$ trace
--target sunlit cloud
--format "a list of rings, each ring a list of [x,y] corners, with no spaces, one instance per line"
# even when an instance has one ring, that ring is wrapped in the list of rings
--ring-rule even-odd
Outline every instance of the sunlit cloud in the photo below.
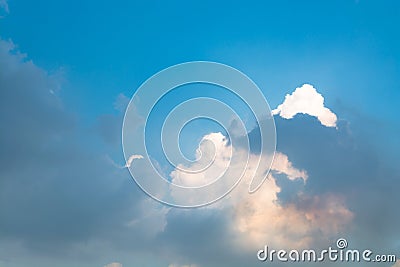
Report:
[[[282,204],[277,196],[281,189],[277,184],[276,175],[284,175],[288,180],[293,182],[300,178],[305,184],[309,178],[306,170],[296,168],[285,154],[277,152],[271,169],[271,173],[263,186],[255,194],[248,194],[246,189],[251,179],[252,170],[256,168],[258,163],[256,155],[250,154],[246,172],[238,186],[222,201],[214,204],[208,208],[232,210],[234,215],[233,220],[228,222],[227,226],[237,238],[234,242],[245,250],[262,246],[265,242],[284,248],[294,248],[307,247],[316,240],[324,239],[344,229],[352,220],[353,214],[347,207],[344,199],[335,194],[313,195],[308,195],[301,191],[297,192],[296,202]],[[214,147],[219,149],[211,151],[217,153],[214,163],[216,167],[207,169],[204,173],[187,173],[176,170],[171,173],[174,183],[177,179],[181,183],[186,185],[199,184],[210,181],[211,177],[217,177],[230,164],[236,165],[226,156],[232,148],[237,157],[242,160],[247,160],[247,154],[242,148],[233,148],[226,141],[221,133],[211,133],[206,137],[214,142]],[[200,163],[194,163],[190,168],[197,169]],[[207,147],[202,147],[203,154],[208,155]],[[264,166],[266,172],[269,166]],[[235,165],[229,167],[234,169]]]
[[[272,111],[273,115],[279,115],[285,119],[289,119],[293,118],[297,114],[307,114],[316,117],[320,121],[322,125],[329,127],[336,127],[337,117],[331,110],[324,106],[324,98],[312,85],[308,84],[304,84],[296,89],[292,94],[287,94],[283,103],[278,106],[277,108]]]

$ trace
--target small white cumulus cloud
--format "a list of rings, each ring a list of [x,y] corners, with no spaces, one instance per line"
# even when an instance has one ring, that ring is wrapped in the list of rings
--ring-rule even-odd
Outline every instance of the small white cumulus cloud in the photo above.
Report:
[[[287,94],[283,103],[281,104],[275,109],[272,112],[273,115],[280,115],[282,118],[289,119],[293,118],[297,113],[305,114],[316,117],[321,123],[323,125],[327,127],[336,127],[337,117],[331,110],[324,106],[324,98],[312,85],[308,84],[304,84],[296,89],[292,94]]]

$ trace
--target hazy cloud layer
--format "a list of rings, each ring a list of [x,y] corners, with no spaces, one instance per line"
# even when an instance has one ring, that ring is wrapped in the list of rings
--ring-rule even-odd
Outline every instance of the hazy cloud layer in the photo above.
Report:
[[[148,225],[162,223],[163,209],[153,203],[143,206],[142,201],[149,201],[132,181],[126,169],[116,168],[107,157],[105,147],[99,147],[96,139],[89,135],[87,130],[78,128],[75,122],[76,118],[64,107],[62,102],[57,96],[61,83],[57,75],[50,75],[17,51],[12,42],[0,41],[0,121],[3,126],[0,132],[0,159],[1,163],[0,174],[0,248],[0,260],[7,260],[7,266],[26,266],[27,262],[36,266],[45,266],[47,261],[52,266],[70,265],[67,255],[85,254],[86,261],[92,262],[93,266],[101,266],[103,253],[97,251],[97,245],[110,252],[112,246],[104,244],[109,242],[118,244],[129,243],[123,240],[145,239],[154,234],[156,227],[149,229]],[[156,215],[148,216],[154,210],[160,210],[161,221]],[[139,219],[142,223],[137,223],[142,229],[132,226],[135,219]],[[142,244],[134,243],[135,247],[140,248]],[[133,234],[122,234],[133,230]],[[88,147],[98,147],[91,151]]]

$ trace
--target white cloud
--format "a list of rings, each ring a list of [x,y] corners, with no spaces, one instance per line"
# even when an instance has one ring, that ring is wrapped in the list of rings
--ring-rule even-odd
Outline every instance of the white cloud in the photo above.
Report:
[[[305,196],[301,197],[300,203],[306,203],[307,207],[300,207],[294,203],[283,205],[279,203],[277,195],[281,190],[277,185],[275,180],[272,176],[267,181],[266,185],[256,192],[254,196],[244,196],[235,207],[235,213],[233,230],[239,232],[237,236],[237,243],[245,249],[252,248],[261,247],[266,244],[276,247],[285,248],[303,248],[308,247],[315,242],[320,241],[328,240],[330,236],[335,234],[344,230],[353,217],[353,215],[347,208],[344,201],[340,197],[333,195],[313,196]]]
[[[237,174],[241,174],[245,167],[246,162],[245,153],[234,150],[232,146],[228,144],[228,140],[220,133],[210,133],[202,138],[199,149],[197,149],[196,154],[197,161],[187,167],[180,164],[170,174],[173,183],[180,186],[191,187],[201,187],[219,180],[201,194],[197,193],[192,193],[188,190],[183,191],[175,187],[171,187],[171,195],[176,201],[191,204],[202,202],[206,202],[226,192],[237,180]],[[232,175],[227,175],[227,173],[232,173]]]
[[[228,166],[231,153],[231,146],[228,145],[228,141],[225,136],[218,132],[219,133],[211,133],[203,137],[199,147],[196,151],[196,162],[188,167],[180,165],[171,173],[172,181],[174,183],[183,186],[201,186],[211,182],[225,171]],[[201,170],[205,170],[201,172],[188,172],[183,170]],[[213,163],[207,168],[211,161]]]
[[[117,262],[112,262],[114,263],[110,263],[104,266],[105,267],[123,267],[123,265],[122,264]]]
[[[245,250],[252,249],[268,244],[284,248],[294,248],[307,247],[315,241],[320,241],[344,229],[354,216],[347,208],[344,200],[339,196],[331,194],[321,195],[307,195],[300,191],[297,194],[299,203],[280,204],[278,197],[281,188],[277,185],[275,177],[271,174],[260,189],[251,195],[246,192],[252,177],[253,171],[258,166],[258,156],[250,154],[246,171],[239,185],[225,199],[207,207],[233,211],[234,216],[228,228],[232,230],[235,244]],[[173,180],[185,185],[201,184],[217,177],[228,166],[234,169],[243,161],[247,160],[247,152],[239,148],[232,148],[218,133],[208,134],[207,138],[212,139],[216,148],[212,153],[216,153],[214,165],[203,172],[190,174],[176,170],[171,173]],[[271,169],[273,173],[284,174],[290,180],[302,179],[306,183],[308,179],[307,171],[294,167],[287,155],[277,152]],[[232,163],[226,156],[231,149],[238,160]],[[188,168],[198,169],[200,163],[194,163]],[[202,150],[203,154],[208,155],[207,149],[203,146]],[[266,172],[268,166],[264,166]],[[180,197],[178,194],[173,197]]]
[[[324,106],[324,98],[312,85],[308,84],[304,84],[296,89],[292,94],[287,94],[283,103],[278,106],[277,108],[272,111],[273,115],[280,115],[282,118],[289,119],[293,118],[295,115],[300,113],[305,114],[316,117],[320,121],[322,125],[329,127],[336,127],[337,117],[332,111]]]
[[[298,199],[295,203],[281,204],[278,198],[278,194],[282,189],[277,185],[275,177],[270,173],[268,178],[260,189],[256,192],[252,194],[242,194],[250,181],[245,177],[243,182],[238,189],[233,191],[229,201],[234,210],[234,215],[231,227],[237,237],[236,244],[244,249],[253,249],[267,244],[283,248],[302,248],[310,246],[314,242],[328,239],[331,235],[344,230],[353,217],[353,214],[347,208],[344,200],[339,196],[332,194],[310,196],[301,191],[297,191]],[[285,154],[277,152],[271,169],[276,173],[285,174],[289,180],[302,179],[305,183],[308,178],[307,172],[294,167]]]

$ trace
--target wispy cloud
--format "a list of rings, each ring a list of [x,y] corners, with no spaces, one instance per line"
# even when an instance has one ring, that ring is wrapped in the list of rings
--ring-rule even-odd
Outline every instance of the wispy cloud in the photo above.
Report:
[[[129,168],[130,168],[133,161],[137,159],[143,159],[143,156],[141,155],[131,155],[127,161],[124,167]]]

